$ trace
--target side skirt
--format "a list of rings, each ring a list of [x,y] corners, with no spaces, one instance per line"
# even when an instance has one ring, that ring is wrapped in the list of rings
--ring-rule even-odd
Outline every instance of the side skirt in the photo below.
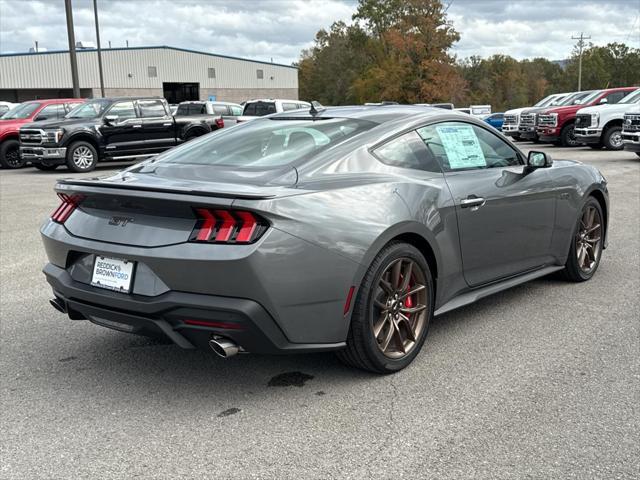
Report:
[[[487,286],[478,288],[471,291],[465,292],[455,297],[443,305],[435,311],[434,315],[437,316],[475,302],[480,299],[521,284],[563,269],[563,266],[549,266],[495,283]]]

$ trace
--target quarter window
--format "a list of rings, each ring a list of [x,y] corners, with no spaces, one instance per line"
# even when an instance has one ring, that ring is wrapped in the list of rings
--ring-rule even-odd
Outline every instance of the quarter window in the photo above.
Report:
[[[119,120],[123,120],[137,117],[133,102],[131,101],[124,102],[119,102],[114,104],[109,111],[107,115],[113,115],[117,116]]]
[[[395,167],[424,170],[434,172],[440,172],[440,168],[420,137],[414,130],[394,139],[377,148],[373,153],[382,163]]]
[[[164,117],[166,114],[165,108],[163,102],[159,100],[138,100],[138,106],[142,117]]]
[[[234,116],[242,116],[243,112],[241,107],[234,106],[230,106],[231,110],[231,114]]]
[[[283,102],[282,107],[283,107],[283,111],[287,111],[294,110],[298,109],[298,105],[294,103]]]
[[[418,133],[426,146],[445,172],[449,171],[481,169],[514,166],[523,164],[520,157],[514,149],[496,135],[481,127],[467,123],[457,122],[446,122],[428,126],[418,129]]]

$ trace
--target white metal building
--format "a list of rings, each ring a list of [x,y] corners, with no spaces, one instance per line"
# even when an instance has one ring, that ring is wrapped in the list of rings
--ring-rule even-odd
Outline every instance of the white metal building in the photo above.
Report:
[[[298,99],[298,71],[295,67],[265,62],[256,61],[165,46],[102,49],[105,96],[139,96],[143,95],[164,96],[171,104],[184,100],[213,99],[221,101],[241,102],[248,99],[265,97]],[[35,53],[0,54],[0,100],[17,102],[38,98],[63,98],[72,96],[72,84],[69,51],[47,51]],[[77,50],[77,58],[81,96],[88,98],[100,96],[100,83],[96,49]]]

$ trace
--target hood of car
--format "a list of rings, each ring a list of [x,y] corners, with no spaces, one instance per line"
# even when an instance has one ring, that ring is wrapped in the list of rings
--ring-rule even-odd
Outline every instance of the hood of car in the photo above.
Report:
[[[618,113],[623,114],[629,110],[630,104],[607,104],[603,105],[596,105],[580,109],[577,113],[580,114],[603,113],[603,112],[612,113]]]
[[[90,119],[85,118],[79,119],[80,118],[69,119],[65,118],[63,119],[56,119],[41,121],[35,123],[31,123],[23,126],[23,128],[48,129],[60,128],[73,126],[80,125],[85,125],[93,123],[100,124],[101,122],[100,118]]]
[[[579,105],[568,105],[566,106],[562,106],[544,109],[542,113],[546,114],[553,113],[557,113],[558,115],[562,115],[575,113],[582,108],[586,108]]]
[[[4,120],[0,119],[0,133],[3,133],[7,131],[17,131],[20,127],[26,123],[30,122],[30,119],[10,119]]]
[[[505,111],[505,115],[515,115],[521,113],[526,110],[530,108],[531,107],[520,107],[522,108],[518,108]]]

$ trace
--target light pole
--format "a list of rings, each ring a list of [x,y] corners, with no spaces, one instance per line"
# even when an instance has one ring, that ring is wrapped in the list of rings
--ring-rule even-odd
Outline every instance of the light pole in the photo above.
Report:
[[[80,98],[80,92],[78,76],[77,60],[75,44],[75,39],[73,23],[73,18],[71,0],[65,0],[65,6],[68,36],[71,70],[73,89],[73,94],[74,98]]]
[[[585,37],[582,31],[580,35],[581,36],[577,37],[572,36],[571,38],[576,40],[580,40],[578,41],[579,53],[579,66],[578,87],[578,91],[581,91],[582,63],[582,56],[584,44],[584,40],[587,39],[591,39],[591,36]]]
[[[99,73],[101,95],[104,99],[105,95],[102,61],[101,50],[99,27],[98,12],[97,5],[97,0],[93,0],[96,33],[97,45],[97,53]]]

